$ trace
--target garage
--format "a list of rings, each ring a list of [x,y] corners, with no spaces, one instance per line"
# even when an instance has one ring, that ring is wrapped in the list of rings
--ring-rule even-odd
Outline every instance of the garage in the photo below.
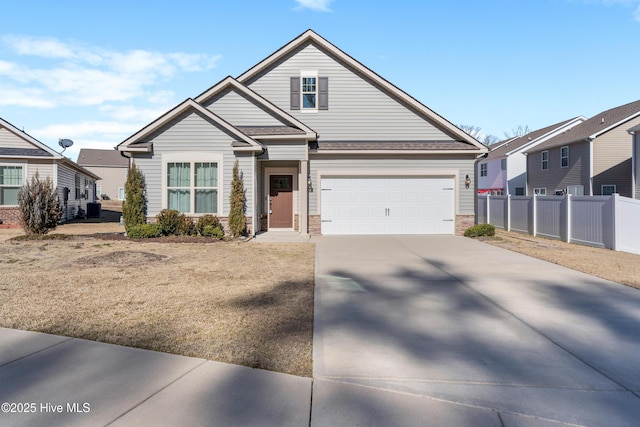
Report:
[[[325,235],[370,234],[455,234],[455,194],[453,177],[401,177],[321,177],[321,232]]]

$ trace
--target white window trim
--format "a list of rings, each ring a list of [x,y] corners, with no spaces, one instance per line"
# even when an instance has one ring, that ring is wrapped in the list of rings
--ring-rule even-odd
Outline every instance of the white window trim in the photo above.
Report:
[[[545,150],[541,152],[541,170],[548,170],[549,168],[549,150]],[[544,155],[546,152],[546,160]],[[546,162],[546,166],[545,168],[545,164]]]
[[[20,187],[24,185],[27,181],[27,164],[19,163],[0,163],[0,166],[21,167],[22,173],[22,182],[20,186]],[[20,205],[0,205],[0,206],[5,207],[15,207]]]
[[[223,156],[222,154],[199,152],[190,152],[186,153],[162,154],[162,202],[161,209],[168,209],[168,196],[167,180],[168,170],[167,172],[168,163],[181,162],[191,164],[191,173],[193,174],[195,170],[195,163],[208,162],[217,163],[218,175],[217,179],[218,185],[217,190],[217,204],[218,212],[206,213],[218,216],[223,216],[223,195],[224,191]],[[190,197],[190,211],[186,215],[194,217],[205,215],[205,213],[195,213],[195,196]],[[193,178],[190,183],[192,192],[195,190]]]
[[[604,187],[613,187],[613,191],[612,194],[616,193],[617,191],[617,185],[615,184],[605,184],[601,185],[601,190],[600,194],[603,195],[604,195]]]
[[[302,70],[300,73],[300,113],[317,113],[319,105],[319,85],[318,70]],[[316,91],[315,92],[316,97],[315,108],[304,108],[304,93],[303,89],[304,85],[304,78],[315,78],[316,83],[315,86]]]
[[[541,196],[546,196],[546,188],[534,188],[533,193],[538,195]]]
[[[569,146],[564,146],[560,148],[560,164],[561,168],[567,168],[569,165]],[[564,148],[566,148],[566,156],[563,156],[562,153]],[[563,165],[563,161],[566,157],[566,165]]]

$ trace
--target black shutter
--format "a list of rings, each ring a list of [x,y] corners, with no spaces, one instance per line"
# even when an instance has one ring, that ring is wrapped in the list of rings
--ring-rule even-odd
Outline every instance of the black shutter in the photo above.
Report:
[[[290,110],[300,110],[300,77],[290,77]]]
[[[328,77],[319,77],[318,81],[319,81],[318,89],[319,97],[319,102],[318,106],[319,110],[328,110]]]

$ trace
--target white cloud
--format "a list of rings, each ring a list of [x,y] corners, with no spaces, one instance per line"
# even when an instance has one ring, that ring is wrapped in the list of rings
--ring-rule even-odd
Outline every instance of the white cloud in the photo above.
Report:
[[[295,0],[298,4],[298,8],[306,8],[318,11],[330,12],[329,4],[333,2],[333,0]]]
[[[51,38],[42,38],[23,36],[5,36],[0,39],[0,43],[19,56],[30,56],[39,59],[36,66],[31,63],[4,60],[0,61],[0,75],[7,78],[12,84],[4,83],[11,92],[22,92],[23,98],[12,97],[1,102],[7,106],[11,100],[17,105],[27,105],[43,107],[101,105],[108,102],[119,101],[128,101],[146,94],[145,88],[168,80],[181,73],[204,71],[214,68],[220,55],[192,54],[180,52],[165,53],[142,50],[132,50],[122,52],[104,49],[75,42],[65,42]],[[49,93],[49,102],[43,103],[38,93]]]

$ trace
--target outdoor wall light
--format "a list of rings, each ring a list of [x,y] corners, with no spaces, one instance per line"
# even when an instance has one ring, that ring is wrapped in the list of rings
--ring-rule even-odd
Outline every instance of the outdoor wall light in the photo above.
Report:
[[[471,183],[469,175],[467,174],[465,178],[465,188],[468,189],[469,189]]]
[[[308,190],[311,191],[313,190],[312,184],[312,180],[310,175],[308,175],[307,180],[307,182]]]

